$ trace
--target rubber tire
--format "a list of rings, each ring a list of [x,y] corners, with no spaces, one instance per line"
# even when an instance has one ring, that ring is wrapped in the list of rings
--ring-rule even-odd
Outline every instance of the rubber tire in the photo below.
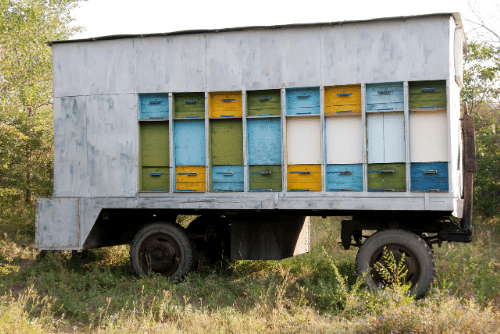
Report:
[[[436,276],[435,262],[434,253],[424,240],[414,233],[406,230],[396,229],[388,229],[379,231],[370,236],[362,245],[359,250],[356,257],[356,272],[359,277],[363,277],[370,268],[369,263],[373,254],[381,247],[391,244],[395,244],[403,246],[409,249],[415,256],[420,268],[420,276],[416,284],[411,288],[410,292],[415,294],[417,299],[424,297],[430,288]],[[368,287],[374,289],[380,288],[369,273],[365,277],[365,282]]]
[[[140,253],[142,245],[152,236],[159,233],[167,235],[176,245],[179,251],[179,256],[176,256],[178,267],[169,275],[163,275],[173,279],[178,279],[188,273],[194,268],[195,262],[195,256],[196,252],[194,244],[188,236],[184,229],[180,226],[173,223],[159,222],[155,222],[145,226],[137,232],[130,246],[130,259],[131,265],[137,276],[150,274],[144,269],[141,260],[142,257]]]

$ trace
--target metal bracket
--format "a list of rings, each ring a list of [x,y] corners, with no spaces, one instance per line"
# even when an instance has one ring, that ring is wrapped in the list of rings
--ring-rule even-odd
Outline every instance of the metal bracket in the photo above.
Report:
[[[349,249],[351,245],[351,239],[358,225],[358,221],[348,220],[343,220],[341,223],[341,238],[342,244],[345,250]]]
[[[439,238],[445,241],[451,241],[465,243],[470,243],[472,240],[472,236],[473,234],[471,230],[467,231],[463,229],[455,223],[451,221],[444,221],[438,234]]]

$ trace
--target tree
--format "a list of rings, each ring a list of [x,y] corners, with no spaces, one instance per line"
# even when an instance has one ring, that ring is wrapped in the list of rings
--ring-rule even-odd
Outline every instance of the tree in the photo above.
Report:
[[[51,49],[46,45],[47,41],[68,39],[81,28],[68,26],[73,21],[69,11],[78,6],[80,0],[0,0],[0,164],[0,204],[10,203],[11,207],[15,202],[20,200],[32,208],[35,197],[50,195],[52,187],[53,142],[52,79],[52,70]],[[1,205],[4,210],[6,205]]]
[[[500,96],[500,88],[498,85],[498,80],[500,73],[500,47],[494,46],[485,42],[473,42],[468,43],[468,51],[464,58],[464,88],[462,92],[462,99],[467,103],[470,110],[477,113],[479,106],[484,113],[487,109],[495,117],[500,121],[500,115],[491,111],[498,109],[498,103]]]
[[[468,5],[469,9],[472,14],[470,18],[466,18],[465,21],[470,24],[468,32],[472,37],[472,40],[485,42],[489,44],[499,46],[500,44],[500,32],[496,31],[493,27],[500,25],[500,4],[495,4],[496,11],[490,7],[488,10],[481,6],[485,4],[480,0],[468,0]],[[486,17],[481,13],[488,12],[490,15]]]
[[[499,84],[500,68],[500,34],[492,28],[493,24],[482,16],[478,9],[479,1],[470,1],[469,6],[473,14],[473,18],[464,20],[472,26],[471,31],[476,40],[468,43],[468,52],[464,57],[464,88],[462,92],[462,98],[468,105],[474,117],[476,128],[476,150],[478,171],[474,179],[474,209],[484,216],[491,216],[500,214],[500,134],[497,130],[500,124],[500,88]],[[494,15],[491,20],[498,20],[499,15]],[[497,11],[500,13],[500,6]]]

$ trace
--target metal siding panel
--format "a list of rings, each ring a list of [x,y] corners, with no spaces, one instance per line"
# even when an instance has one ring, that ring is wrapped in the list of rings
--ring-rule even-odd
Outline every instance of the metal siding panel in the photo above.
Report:
[[[367,147],[368,163],[381,163],[385,162],[384,143],[384,114],[366,114],[367,124]]]
[[[189,120],[185,121],[181,120],[174,120],[174,145],[175,165],[198,166],[205,165],[205,124],[204,120]]]
[[[462,147],[461,134],[460,107],[460,87],[453,81],[448,82],[450,98],[447,112],[448,124],[448,129],[449,129],[447,138],[448,148],[448,158],[450,163],[449,174],[450,181],[449,179],[450,186],[455,198],[457,199],[461,198],[463,184],[462,177]],[[457,200],[454,204],[457,205]]]
[[[80,199],[76,198],[38,198],[36,208],[36,223],[35,246],[38,249],[45,250],[56,249],[54,250],[65,249],[79,249],[80,245],[79,241],[80,233],[80,218],[79,203]]]
[[[62,98],[54,98],[54,174],[53,197],[88,196],[89,190],[89,186],[87,166],[87,133],[86,128],[87,106],[87,101],[85,97],[66,97]]]
[[[404,116],[403,112],[399,113],[384,113],[384,150],[385,156],[384,163],[406,162],[405,151],[405,137]]]
[[[447,134],[447,118],[446,111],[437,111],[433,112],[423,111],[410,111],[410,156],[411,162],[423,162],[444,161],[448,161]]]
[[[137,92],[143,93],[164,92],[200,92],[205,91],[206,87],[205,79],[207,74],[206,69],[205,44],[205,35],[182,35],[180,36],[137,38],[133,39],[134,43],[135,70],[136,76],[136,86]]]
[[[121,39],[119,40],[84,42],[77,44],[69,44],[62,47],[57,45],[54,49],[55,60],[54,74],[55,72],[54,89],[54,97],[83,95],[134,93],[135,87],[133,43],[133,39]]]
[[[363,134],[361,117],[357,116],[352,116],[348,117],[334,117],[325,119],[326,135],[326,158],[327,164],[351,164],[362,163],[363,155]]]
[[[52,45],[52,59],[53,81],[53,94],[55,98],[66,96],[71,96],[84,95],[88,94],[89,87],[82,87],[84,71],[82,71],[83,59],[83,50],[86,48],[91,48],[93,47],[91,43],[71,43],[69,44],[58,44]]]
[[[287,131],[286,135],[287,139],[287,157],[289,165],[296,164],[321,164],[321,125],[319,117],[297,117],[295,118],[287,118]]]
[[[264,119],[247,119],[248,153],[248,165],[281,165],[281,125],[280,118],[268,118]]]
[[[90,183],[89,196],[134,196],[137,190],[137,182],[132,181],[138,178],[138,132],[137,109],[137,96],[132,94],[92,96],[87,98],[89,107],[87,113],[88,167]]]
[[[269,89],[281,87],[282,83],[287,83],[289,87],[299,87],[317,85],[317,79],[320,74],[320,27],[315,28],[293,29],[283,29],[278,36],[274,30],[228,32],[221,34],[206,34],[206,41],[207,87],[209,91],[214,91],[252,89]],[[248,69],[258,69],[258,71],[252,71]]]
[[[407,18],[403,20],[372,22],[367,24],[339,25],[323,28],[321,40],[322,51],[321,56],[321,69],[323,80],[322,85],[326,86],[365,82],[392,82],[408,80],[441,79],[449,78],[449,20],[446,16],[442,18]]]
[[[280,87],[284,84],[288,87],[305,87],[319,84],[327,86],[364,82],[387,82],[409,80],[441,80],[449,78],[449,18],[428,17],[399,20],[305,28],[281,28],[278,35],[275,30],[257,30],[233,32],[125,39],[62,44],[54,44],[54,96],[97,94],[111,92],[114,86],[116,93],[137,91],[143,93],[163,92],[240,90],[247,89],[270,89]],[[318,83],[319,76],[324,82]],[[260,69],[255,72],[248,69]]]

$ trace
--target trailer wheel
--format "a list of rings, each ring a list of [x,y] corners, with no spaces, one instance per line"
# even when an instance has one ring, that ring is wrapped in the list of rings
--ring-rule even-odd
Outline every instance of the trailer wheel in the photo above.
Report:
[[[365,283],[371,288],[376,289],[387,283],[379,273],[374,268],[375,263],[379,262],[384,265],[382,256],[384,248],[391,252],[398,263],[401,259],[402,255],[405,254],[405,265],[407,273],[405,278],[407,282],[411,283],[411,292],[416,294],[417,299],[425,296],[431,285],[436,275],[434,255],[432,249],[428,246],[424,240],[414,233],[405,230],[393,229],[377,231],[363,243],[358,252],[356,259],[356,269],[357,275],[361,277],[367,272],[369,272],[365,278]]]
[[[154,272],[170,278],[179,278],[186,274],[193,269],[195,249],[193,244],[182,227],[171,223],[161,223],[157,222],[148,225],[139,230],[132,241],[130,248],[130,259],[132,267],[137,275],[142,275]]]

